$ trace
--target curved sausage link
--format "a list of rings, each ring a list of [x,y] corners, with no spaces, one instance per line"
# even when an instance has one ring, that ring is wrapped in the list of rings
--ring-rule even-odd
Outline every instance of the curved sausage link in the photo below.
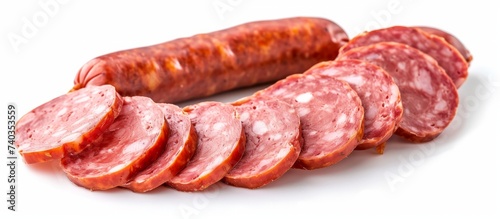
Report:
[[[112,84],[120,94],[127,96],[139,95],[151,97],[155,102],[177,102],[211,95],[225,91],[254,85],[276,81],[296,72],[303,72],[313,65],[321,61],[336,59],[339,48],[348,41],[348,36],[342,28],[333,22],[322,18],[304,17],[295,17],[283,19],[253,22],[210,33],[196,35],[150,46],[120,51],[104,55],[91,60],[82,67],[75,78],[73,91],[88,85]]]

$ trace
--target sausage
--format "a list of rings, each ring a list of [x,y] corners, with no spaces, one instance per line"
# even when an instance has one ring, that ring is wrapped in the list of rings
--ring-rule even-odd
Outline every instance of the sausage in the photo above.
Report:
[[[355,148],[359,143],[363,135],[363,129],[364,109],[360,99],[356,92],[350,87],[348,83],[328,76],[313,74],[304,75],[302,74],[294,74],[278,82],[263,90],[257,92],[255,96],[274,97],[284,101],[294,106],[300,117],[301,129],[304,142],[303,147],[293,168],[312,169],[316,169],[332,165],[347,157]]]
[[[458,51],[441,37],[429,34],[417,28],[406,27],[402,26],[395,26],[387,28],[375,30],[361,34],[355,37],[340,49],[340,53],[344,53],[354,48],[380,42],[396,42],[406,44],[420,50],[434,58],[450,77],[458,89],[464,82],[468,75],[468,65],[466,61]]]
[[[168,185],[180,191],[200,191],[221,180],[234,166],[241,158],[245,150],[246,136],[239,118],[239,116],[233,106],[217,102],[208,101],[185,107],[184,110],[188,113],[192,123],[198,136],[198,143],[195,153],[184,169],[166,183]]]
[[[343,54],[338,58],[339,60],[350,59],[360,59],[379,66],[384,69],[391,75],[398,86],[400,91],[404,110],[403,117],[395,134],[399,135],[413,142],[424,142],[429,141],[437,137],[450,123],[456,114],[459,100],[457,89],[452,81],[441,66],[430,56],[414,48],[404,44],[389,42],[382,42],[352,49]]]
[[[425,26],[419,26],[415,27],[418,28],[426,32],[443,38],[450,44],[457,49],[467,62],[469,66],[473,59],[473,57],[471,53],[459,39],[453,35],[447,32],[437,28]]]
[[[173,103],[196,98],[208,96],[233,89],[271,82],[281,79],[294,72],[302,72],[318,62],[326,60],[333,60],[337,56],[339,48],[347,42],[348,38],[344,30],[333,22],[322,18],[304,17],[296,17],[283,19],[253,22],[214,32],[178,39],[155,45],[110,53],[91,60],[82,67],[75,78],[73,90],[92,85],[110,84],[116,87],[117,91],[124,96],[138,95],[151,97],[155,102],[168,102]]]
[[[165,115],[169,129],[169,136],[167,141],[165,150],[156,161],[138,174],[133,179],[122,186],[127,188],[135,192],[146,192],[154,189],[160,186],[169,180],[185,167],[185,166],[196,150],[197,138],[194,128],[187,114],[182,109],[175,105],[171,104],[160,103],[159,105]]]
[[[83,150],[92,142],[99,138],[102,134],[113,122],[120,112],[123,103],[122,98],[115,90],[113,86],[107,85],[102,86],[89,86],[84,89],[62,95],[51,100],[35,108],[20,118],[17,124],[15,132],[17,136],[16,143],[16,147],[26,163],[29,164],[43,162],[62,158],[69,155],[78,153]]]
[[[245,133],[246,138],[245,153],[239,162],[229,172],[222,180],[226,183],[235,186],[254,189],[264,186],[277,179],[287,172],[293,165],[297,159],[301,150],[302,138],[300,128],[300,119],[294,108],[289,104],[273,98],[268,98],[264,99],[251,96],[233,103],[240,117]]]
[[[402,118],[403,110],[399,88],[394,81],[391,75],[381,68],[375,65],[359,60],[339,60],[335,61],[330,61],[319,63],[308,70],[303,74],[318,74],[330,76],[340,80],[346,81],[356,91],[362,102],[363,107],[365,111],[364,120],[364,134],[362,140],[355,149],[365,149],[372,148],[385,143],[393,134],[396,130]]]
[[[123,97],[124,101],[122,110],[115,120],[102,136],[102,140],[94,144],[83,151],[73,156],[68,156],[61,159],[61,165],[63,170],[71,181],[80,186],[93,190],[107,190],[124,184],[140,171],[155,161],[165,148],[165,143],[168,136],[168,125],[161,109],[150,98],[144,97],[137,96],[133,97]]]

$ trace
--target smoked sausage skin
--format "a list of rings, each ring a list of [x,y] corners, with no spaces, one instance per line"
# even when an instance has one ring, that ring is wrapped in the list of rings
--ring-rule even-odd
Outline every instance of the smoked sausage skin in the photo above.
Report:
[[[84,64],[75,77],[73,91],[91,85],[112,84],[121,95],[128,96],[140,95],[150,97],[156,102],[165,102],[174,103],[207,96],[234,89],[272,82],[276,81],[296,72],[303,72],[320,61],[332,60],[337,57],[339,48],[348,41],[348,37],[344,30],[337,24],[327,19],[312,17],[294,17],[282,19],[252,22],[243,24],[219,31],[182,38],[150,46],[130,49],[116,52],[97,57]]]

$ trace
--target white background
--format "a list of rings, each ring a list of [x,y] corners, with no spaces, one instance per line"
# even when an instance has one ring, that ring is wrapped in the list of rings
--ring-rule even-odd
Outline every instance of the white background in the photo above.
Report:
[[[153,44],[201,33],[213,31],[251,21],[297,16],[317,16],[333,20],[345,29],[351,37],[366,29],[396,25],[426,25],[441,28],[459,37],[474,55],[468,79],[459,91],[461,101],[458,114],[453,122],[437,140],[426,144],[409,144],[395,137],[389,141],[384,155],[378,155],[371,151],[356,151],[337,165],[313,171],[291,170],[278,180],[261,189],[253,190],[237,188],[218,183],[206,192],[190,193],[179,192],[165,187],[146,194],[136,194],[124,189],[115,189],[103,192],[92,192],[72,184],[59,169],[57,163],[28,166],[18,159],[17,180],[17,212],[12,215],[5,204],[0,205],[2,218],[19,218],[23,215],[42,217],[57,215],[80,216],[122,216],[142,215],[158,218],[243,218],[305,216],[309,218],[358,216],[399,218],[403,216],[480,216],[479,218],[500,218],[500,169],[498,137],[500,96],[499,56],[500,22],[498,10],[490,1],[414,1],[407,0],[345,1],[196,0],[178,1],[88,1],[65,0],[47,11],[40,5],[50,0],[33,1],[1,1],[0,6],[0,31],[1,120],[2,139],[6,139],[6,109],[8,103],[16,103],[19,115],[23,115],[33,108],[72,89],[75,73],[85,62],[97,56],[118,50]],[[8,168],[6,164],[6,145],[4,140],[0,171],[0,187],[2,202],[6,201]],[[229,101],[251,93],[260,88],[254,88],[208,98],[224,101]],[[13,36],[25,38],[20,45],[10,41]],[[22,33],[27,25],[33,25],[36,30]],[[217,11],[213,5],[225,6],[227,11]]]

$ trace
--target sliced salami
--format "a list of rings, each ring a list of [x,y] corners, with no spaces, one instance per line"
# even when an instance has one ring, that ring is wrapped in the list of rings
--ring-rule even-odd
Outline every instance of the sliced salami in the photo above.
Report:
[[[459,51],[447,42],[441,37],[429,34],[417,28],[406,27],[402,26],[396,26],[388,28],[375,30],[358,35],[341,48],[340,53],[344,53],[354,48],[368,45],[380,42],[396,42],[406,44],[419,50],[433,57],[451,78],[458,89],[463,84],[468,76],[468,65],[466,61],[459,52]]]
[[[222,179],[234,166],[241,158],[245,149],[245,135],[238,114],[232,105],[216,102],[202,102],[197,104],[185,107],[184,109],[189,115],[198,136],[198,144],[195,153],[184,169],[166,183],[170,186],[181,191],[198,191],[203,190]]]
[[[453,35],[443,30],[432,27],[423,26],[419,26],[415,28],[418,28],[428,33],[441,37],[457,49],[468,63],[470,66],[470,64],[473,59],[473,57],[471,53],[459,39]]]
[[[383,42],[353,49],[343,54],[340,60],[347,59],[358,59],[366,61],[379,66],[386,70],[394,79],[400,90],[404,111],[402,120],[396,133],[412,141],[419,142],[423,142],[431,140],[438,136],[449,124],[456,114],[459,100],[457,90],[449,76],[445,72],[432,57],[414,48],[404,44],[389,42]]]
[[[135,176],[133,179],[123,186],[135,192],[146,192],[156,188],[169,180],[174,176],[182,169],[183,169],[196,150],[197,138],[194,127],[191,122],[187,114],[182,109],[175,105],[171,104],[159,103],[159,105],[165,115],[169,128],[169,136],[167,141],[165,150],[155,162]]]
[[[257,97],[259,95],[278,98],[293,105],[299,115],[302,129],[302,133],[304,141],[303,147],[297,161],[294,165],[295,168],[310,169],[316,169],[332,165],[347,157],[359,143],[363,135],[363,126],[364,110],[360,99],[356,92],[350,87],[348,83],[328,76],[313,74],[306,75],[296,74],[281,80],[267,88],[256,93]]]
[[[231,185],[248,188],[256,188],[264,186],[280,177],[291,168],[297,159],[301,150],[301,144],[302,140],[300,128],[300,119],[294,108],[289,103],[272,98],[267,99],[251,97],[246,99],[238,101],[233,104],[240,115],[240,119],[243,125],[246,137],[246,147],[244,155],[232,170],[224,177],[223,181]]]
[[[319,63],[308,70],[303,74],[319,74],[334,77],[337,79],[346,81],[356,91],[362,102],[365,114],[364,117],[364,134],[362,139],[356,149],[366,149],[375,147],[386,142],[393,134],[396,130],[402,117],[403,111],[400,92],[392,77],[383,69],[375,65],[359,60],[339,60]]]
[[[15,131],[17,136],[16,143],[19,152],[23,157],[25,162],[29,164],[48,161],[61,158],[69,155],[78,153],[87,147],[89,143],[99,138],[102,134],[113,122],[120,112],[123,103],[122,99],[112,86],[108,85],[101,86],[91,86],[84,89],[68,93],[53,99],[37,107],[19,119]]]
[[[77,185],[93,190],[107,190],[124,184],[140,171],[155,161],[164,149],[168,133],[168,126],[163,113],[159,106],[149,98],[137,96],[135,97],[124,97],[124,102],[123,107],[119,115],[112,124],[102,136],[102,140],[98,143],[91,146],[77,155],[64,157],[61,161],[61,165],[68,178]]]

